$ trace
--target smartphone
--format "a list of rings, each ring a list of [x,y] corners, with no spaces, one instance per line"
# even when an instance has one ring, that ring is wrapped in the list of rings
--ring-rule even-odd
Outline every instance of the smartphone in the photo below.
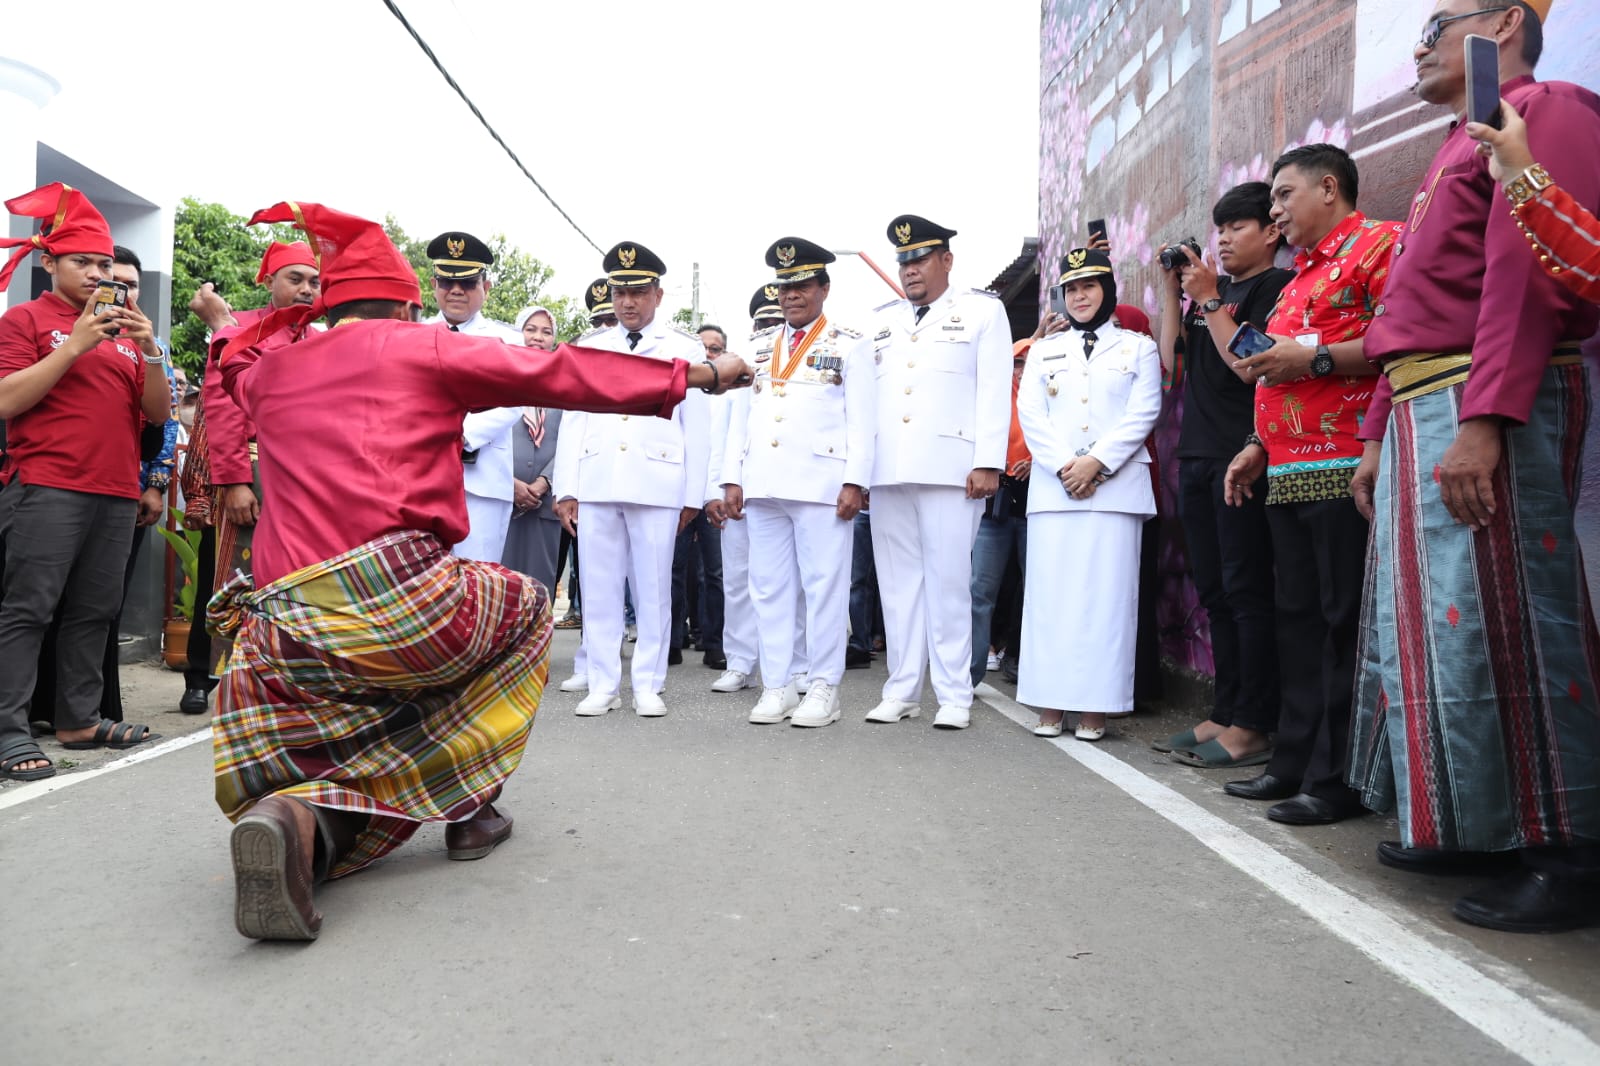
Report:
[[[1089,242],[1092,246],[1096,242],[1096,239],[1108,240],[1108,233],[1105,218],[1089,220],[1088,229]]]
[[[1064,297],[1064,292],[1061,285],[1051,286],[1049,293],[1049,309],[1052,313],[1063,316],[1067,315]]]
[[[1494,39],[1478,35],[1467,35],[1464,42],[1467,97],[1467,117],[1469,121],[1482,123],[1496,129],[1502,128],[1500,81],[1498,46]]]
[[[1229,352],[1239,358],[1245,358],[1263,353],[1276,345],[1274,340],[1251,323],[1247,322],[1240,325],[1227,345]]]

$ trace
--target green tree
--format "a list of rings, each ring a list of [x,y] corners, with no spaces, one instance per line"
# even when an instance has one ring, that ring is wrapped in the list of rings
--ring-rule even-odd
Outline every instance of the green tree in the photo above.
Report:
[[[681,308],[672,315],[671,322],[686,332],[695,333],[699,325],[695,320],[696,316],[692,308]]]

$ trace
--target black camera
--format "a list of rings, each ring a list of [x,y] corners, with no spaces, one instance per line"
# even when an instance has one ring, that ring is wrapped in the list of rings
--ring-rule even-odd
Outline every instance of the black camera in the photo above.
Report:
[[[1184,253],[1182,249],[1187,248],[1191,250],[1197,258],[1203,258],[1203,252],[1195,238],[1189,237],[1159,252],[1159,261],[1162,268],[1167,271],[1176,270],[1189,263],[1189,259]]]

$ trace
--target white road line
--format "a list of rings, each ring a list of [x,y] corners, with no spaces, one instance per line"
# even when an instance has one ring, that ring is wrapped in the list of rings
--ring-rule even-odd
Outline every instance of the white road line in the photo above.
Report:
[[[59,773],[54,777],[0,790],[0,811],[51,794],[111,772],[165,755],[211,739],[211,728],[207,728],[150,746],[132,749],[131,754],[99,767],[84,771]]]
[[[1049,741],[1065,754],[1188,833],[1229,862],[1324,926],[1327,930],[1522,1059],[1537,1066],[1567,1066],[1579,1062],[1600,1063],[1600,1046],[1581,1031],[1458,957],[1404,927],[1399,921],[1335,886],[1271,847],[1111,754],[1069,736]],[[1018,724],[1031,729],[1038,715],[985,683],[976,692],[990,707]],[[1570,1002],[1552,990],[1540,989],[1540,998]]]

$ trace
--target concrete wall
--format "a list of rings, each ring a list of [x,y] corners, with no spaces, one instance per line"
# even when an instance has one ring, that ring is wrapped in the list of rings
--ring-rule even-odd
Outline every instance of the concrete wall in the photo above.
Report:
[[[1107,217],[1122,300],[1157,311],[1154,247],[1188,235],[1210,244],[1209,209],[1220,192],[1244,180],[1266,178],[1271,161],[1288,146],[1327,141],[1349,149],[1361,167],[1361,208],[1374,217],[1401,218],[1450,117],[1412,97],[1411,48],[1434,4],[1425,0],[1044,0],[1041,26],[1040,223],[1042,276],[1049,278],[1065,249],[1082,243],[1089,218]],[[1175,518],[1176,464],[1170,459],[1181,411],[1173,409],[1158,430],[1164,482],[1160,620],[1164,650],[1182,666],[1211,671],[1206,619],[1186,578],[1181,530]],[[1547,48],[1538,75],[1600,88],[1600,5],[1590,0],[1557,0],[1547,25]],[[1600,581],[1600,455],[1591,455],[1585,485],[1588,504],[1580,514],[1593,590]]]

